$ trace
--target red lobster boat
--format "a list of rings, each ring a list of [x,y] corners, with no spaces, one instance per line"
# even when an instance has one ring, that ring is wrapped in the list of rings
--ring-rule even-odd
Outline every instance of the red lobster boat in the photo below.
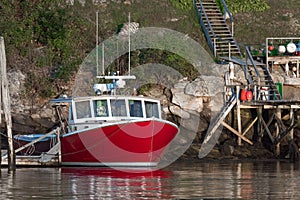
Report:
[[[170,122],[162,119],[161,112],[160,101],[140,96],[125,96],[115,95],[117,88],[124,88],[126,79],[135,79],[135,76],[130,75],[130,66],[129,64],[128,75],[119,75],[119,71],[107,76],[97,76],[96,78],[105,83],[98,83],[94,85],[95,96],[76,97],[68,98],[62,98],[51,100],[52,105],[54,106],[61,124],[61,133],[59,139],[60,141],[45,154],[41,158],[41,162],[47,162],[54,155],[58,153],[61,159],[61,165],[76,166],[85,166],[148,167],[156,166],[162,157],[167,147],[175,137],[179,130],[176,124]],[[128,51],[130,56],[130,41],[129,39]],[[104,65],[103,61],[102,74],[105,74]],[[104,58],[104,45],[102,52],[102,58]],[[98,55],[98,48],[96,48],[96,55]],[[107,80],[111,80],[111,83],[107,83]],[[129,33],[128,38],[131,38]]]
[[[65,98],[56,99],[51,101],[64,125],[65,129],[65,133],[61,135],[61,164],[73,166],[122,166],[145,167],[156,166],[160,160],[166,148],[174,138],[178,132],[178,126],[168,121],[161,119],[161,112],[159,100],[136,96],[99,95],[101,96],[96,96]],[[64,109],[62,107],[68,105],[68,120],[64,120]]]

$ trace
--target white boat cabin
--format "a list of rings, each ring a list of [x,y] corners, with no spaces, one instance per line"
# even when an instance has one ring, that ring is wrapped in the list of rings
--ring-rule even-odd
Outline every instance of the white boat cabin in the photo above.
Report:
[[[74,131],[88,128],[104,123],[118,121],[122,121],[145,118],[150,118],[154,117],[160,119],[161,119],[161,114],[160,101],[148,98],[137,96],[125,96],[104,95],[102,96],[74,97],[75,98],[64,98],[51,100],[51,103],[55,106],[59,106],[63,104],[69,104],[68,123],[69,127],[68,128],[70,132]]]

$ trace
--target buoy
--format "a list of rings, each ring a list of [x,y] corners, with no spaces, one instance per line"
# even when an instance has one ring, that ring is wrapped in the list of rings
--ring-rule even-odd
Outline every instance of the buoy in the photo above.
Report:
[[[253,96],[253,94],[251,90],[247,90],[246,94],[246,98],[248,101],[252,100]]]
[[[278,49],[278,52],[281,53],[285,53],[286,51],[286,49],[284,45],[280,45]]]
[[[270,51],[274,50],[274,46],[272,45],[268,47],[269,52]]]
[[[246,101],[247,99],[247,95],[246,97],[247,91],[247,89],[242,89],[240,95],[240,100],[242,101]]]
[[[286,49],[288,53],[294,53],[295,52],[297,48],[295,44],[291,42],[288,44],[287,43],[287,48]]]

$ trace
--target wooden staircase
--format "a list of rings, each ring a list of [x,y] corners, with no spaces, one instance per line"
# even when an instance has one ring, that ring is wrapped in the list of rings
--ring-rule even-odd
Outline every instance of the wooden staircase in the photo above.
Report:
[[[225,18],[215,0],[194,0],[194,5],[198,15],[200,23],[204,32],[209,45],[215,57],[226,56],[230,56],[228,57],[235,56],[240,57],[241,55],[240,49],[237,43],[233,37],[233,33],[230,30]],[[223,7],[227,8],[226,3]],[[226,2],[222,0],[223,4]],[[226,12],[227,13],[230,11]]]

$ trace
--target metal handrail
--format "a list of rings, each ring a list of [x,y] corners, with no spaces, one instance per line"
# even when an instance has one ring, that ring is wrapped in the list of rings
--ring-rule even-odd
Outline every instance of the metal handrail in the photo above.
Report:
[[[233,17],[231,13],[228,8],[227,4],[226,4],[225,0],[222,0],[222,3],[225,10],[224,17],[225,21],[226,19],[226,14],[228,14],[230,21],[232,25],[232,29],[231,32],[233,37],[234,35],[234,22]]]
[[[261,81],[261,77],[254,60],[250,51],[250,47],[248,46],[246,46],[245,49],[246,49],[246,53],[249,58],[251,63],[254,68],[257,78],[258,83],[256,84],[258,85],[254,85],[253,79],[252,82],[252,83],[254,87],[254,97],[256,101],[257,97],[257,90],[260,86]]]
[[[208,41],[208,44],[212,51],[214,52],[214,44],[209,35],[209,32],[208,32],[206,27],[204,23],[203,22],[202,17],[202,13],[204,14],[205,18],[206,19],[208,23],[208,27],[209,29],[212,33],[214,39],[217,39],[217,37],[213,30],[213,29],[210,23],[207,15],[204,8],[201,0],[193,0],[195,8],[196,8],[197,13],[200,20],[200,23],[203,28],[203,30]],[[199,3],[201,6],[201,11],[199,11],[197,6],[196,3]]]
[[[258,76],[258,86],[260,86],[260,75],[259,70],[258,70],[254,60],[251,54],[249,46],[246,46],[246,52],[249,58],[252,65],[253,66],[257,76]]]
[[[222,3],[225,10],[225,14],[224,12],[225,15],[227,13],[231,22],[233,22],[233,18],[231,12],[230,12],[226,3],[225,0],[222,0]]]

